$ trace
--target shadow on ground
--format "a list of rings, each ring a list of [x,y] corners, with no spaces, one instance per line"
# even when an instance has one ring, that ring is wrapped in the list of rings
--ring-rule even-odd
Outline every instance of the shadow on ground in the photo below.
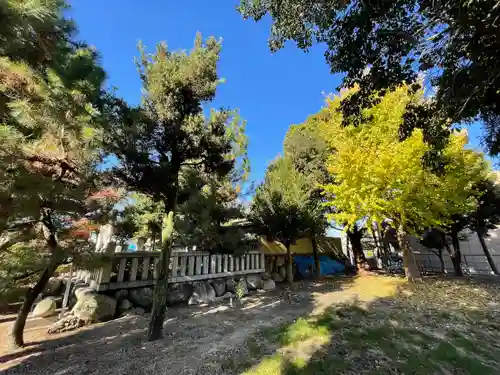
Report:
[[[164,329],[164,339],[153,342],[146,342],[145,337],[148,316],[123,318],[90,327],[77,332],[72,335],[43,342],[28,342],[28,347],[21,351],[7,354],[0,358],[5,374],[139,374],[197,374],[224,373],[233,374],[233,368],[225,366],[246,349],[249,339],[262,330],[290,324],[301,316],[307,316],[327,303],[324,296],[335,296],[350,288],[354,279],[346,277],[316,281],[306,281],[295,283],[292,287],[282,286],[271,292],[253,294],[229,306],[229,302],[203,307],[183,307],[173,308],[168,311]]]
[[[500,285],[497,279],[446,279],[432,278],[421,284],[401,286],[396,295],[377,299],[367,303],[352,301],[341,306],[330,307],[318,316],[301,318],[292,323],[268,330],[262,330],[247,343],[247,350],[241,358],[232,358],[228,373],[254,375],[271,374],[275,375],[344,374],[468,374],[481,375],[500,374]]]

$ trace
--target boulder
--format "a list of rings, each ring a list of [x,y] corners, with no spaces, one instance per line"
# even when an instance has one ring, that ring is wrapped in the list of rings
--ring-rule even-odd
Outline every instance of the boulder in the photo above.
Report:
[[[172,305],[179,304],[188,301],[192,293],[193,289],[191,285],[186,283],[177,283],[173,284],[169,284],[168,289],[167,300],[167,304]]]
[[[275,272],[271,275],[273,281],[278,282],[280,283],[284,281],[284,279],[279,273]]]
[[[246,280],[242,276],[236,284],[235,289],[235,293],[238,298],[248,295],[248,288]]]
[[[86,294],[77,296],[78,300],[72,310],[73,315],[84,321],[100,322],[109,320],[113,318],[115,314],[117,302],[114,298],[101,294]]]
[[[268,279],[263,281],[262,289],[265,290],[274,290],[276,288],[275,281],[272,279]]]
[[[226,289],[226,281],[223,279],[216,279],[212,281],[212,285],[215,291],[217,297],[221,296],[225,293]]]
[[[63,290],[63,283],[61,279],[57,278],[50,278],[47,283],[42,294],[45,296],[56,296],[60,294]]]
[[[276,267],[281,267],[285,265],[285,256],[277,256],[276,261]]]
[[[131,309],[133,306],[131,302],[127,299],[124,299],[119,302],[118,311],[120,312],[124,312]]]
[[[214,288],[209,284],[205,282],[202,281],[198,282],[193,282],[193,291],[191,296],[188,302],[190,306],[191,305],[196,304],[210,303],[214,301],[216,294]]]
[[[115,292],[115,299],[119,302],[127,298],[128,296],[128,290],[124,289],[122,289]]]
[[[94,289],[90,287],[80,287],[74,290],[74,294],[77,300],[78,301],[87,296],[97,294],[97,291]]]
[[[54,299],[50,298],[45,298],[40,301],[35,307],[33,311],[33,316],[42,317],[47,317],[51,316],[55,314],[56,307],[56,303]]]
[[[256,274],[246,275],[246,282],[249,290],[254,290],[263,288],[262,287],[262,280],[260,276],[261,275]]]
[[[145,309],[151,309],[153,302],[153,289],[148,287],[133,289],[129,291],[128,299],[136,306],[141,307]]]
[[[235,288],[236,284],[234,279],[233,278],[230,278],[226,279],[226,291],[229,292],[233,293],[235,292]]]
[[[266,271],[267,272],[265,272],[261,274],[260,275],[262,280],[267,280],[271,279],[271,273]]]
[[[145,310],[142,308],[138,307],[134,307],[134,308],[128,310],[121,314],[120,317],[139,316],[143,315],[145,314]]]

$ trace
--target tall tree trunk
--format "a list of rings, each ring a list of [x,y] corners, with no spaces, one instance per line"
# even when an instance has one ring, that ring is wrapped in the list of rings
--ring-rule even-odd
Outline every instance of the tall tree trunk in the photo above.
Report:
[[[26,294],[25,298],[19,311],[8,338],[10,348],[14,349],[23,347],[24,345],[23,335],[28,315],[31,310],[33,304],[37,297],[44,289],[48,281],[53,275],[58,265],[54,264],[46,268],[37,282],[34,287],[29,289]]]
[[[58,259],[58,245],[56,237],[56,234],[50,211],[48,209],[43,212],[44,235],[45,234],[47,247],[51,254],[51,262],[41,275],[35,286],[27,291],[25,298],[14,323],[9,338],[9,346],[12,348],[18,348],[24,346],[23,334],[27,318],[33,304],[37,297],[44,289],[48,281],[53,275],[59,264]]]
[[[151,251],[155,251],[156,249],[156,230],[155,230],[153,231],[152,232],[152,240]]]
[[[403,258],[405,273],[407,278],[409,282],[414,282],[421,279],[421,274],[416,264],[415,258],[410,246],[409,242],[407,238],[407,233],[402,224],[400,224],[397,231],[398,240],[400,247],[403,252]]]
[[[499,275],[499,272],[488,248],[485,241],[484,236],[484,230],[481,228],[477,228],[476,230],[477,236],[478,234],[479,241],[486,257],[489,264],[492,270],[495,275]]]
[[[163,333],[163,326],[166,310],[166,301],[168,290],[168,273],[171,254],[174,224],[174,211],[169,211],[168,215],[164,217],[162,233],[162,249],[159,263],[156,270],[157,274],[155,284],[153,299],[153,305],[150,319],[148,327],[147,338],[150,342],[156,340],[162,337]]]
[[[453,249],[453,253],[450,254],[450,255],[454,269],[455,275],[461,277],[463,276],[463,272],[461,266],[461,254],[459,241],[457,232],[453,231],[451,234],[452,243]]]
[[[440,273],[443,274],[444,274],[446,270],[445,269],[445,265],[443,257],[443,250],[441,247],[439,250],[438,248],[438,253],[437,253],[439,261],[440,261]]]
[[[319,256],[318,251],[316,236],[313,232],[311,235],[311,241],[312,245],[313,255],[315,266],[315,274],[318,278],[321,274],[321,269],[320,260]]]
[[[293,284],[293,259],[290,248],[291,247],[290,243],[286,242],[285,245],[287,252],[287,281],[290,285]]]
[[[351,232],[349,229],[347,232],[353,253],[356,264],[356,267],[358,271],[365,269],[365,265],[367,264],[367,260],[362,247],[361,239],[362,235],[357,232]]]

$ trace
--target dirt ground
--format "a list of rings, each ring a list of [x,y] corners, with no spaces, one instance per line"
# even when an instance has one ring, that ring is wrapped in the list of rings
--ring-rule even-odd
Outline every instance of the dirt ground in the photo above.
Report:
[[[267,327],[274,327],[294,320],[301,316],[320,313],[332,305],[354,299],[367,301],[393,293],[399,280],[388,277],[385,289],[378,284],[375,291],[359,287],[355,279],[341,278],[310,282],[295,283],[292,289],[282,286],[271,292],[258,292],[230,305],[227,301],[221,304],[201,307],[182,307],[169,309],[165,323],[163,340],[148,342],[144,339],[148,316],[122,318],[109,322],[92,326],[72,333],[57,335],[46,335],[46,328],[52,321],[40,319],[30,321],[25,335],[26,348],[18,352],[7,352],[4,339],[0,348],[0,370],[5,370],[4,374],[98,374],[231,374],[231,370],[224,367],[229,359],[238,355],[240,348],[258,331]],[[7,317],[0,317],[0,337],[5,338],[12,321]]]

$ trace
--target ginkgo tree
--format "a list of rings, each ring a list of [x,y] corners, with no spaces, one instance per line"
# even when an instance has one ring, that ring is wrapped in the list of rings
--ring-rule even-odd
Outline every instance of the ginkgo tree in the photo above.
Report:
[[[333,152],[327,162],[327,168],[334,182],[324,185],[325,193],[329,200],[327,204],[333,208],[331,218],[338,222],[353,224],[361,217],[367,217],[370,221],[391,218],[398,229],[398,239],[403,252],[405,271],[409,280],[418,279],[420,275],[407,240],[407,235],[418,232],[425,228],[443,225],[452,214],[470,212],[476,207],[477,200],[471,192],[473,185],[486,175],[488,167],[481,153],[465,148],[468,136],[463,132],[454,132],[443,152],[444,165],[440,174],[427,169],[422,161],[429,149],[420,130],[416,130],[402,142],[398,131],[402,122],[406,107],[411,103],[418,103],[426,100],[421,92],[410,93],[407,87],[403,86],[381,98],[378,104],[363,113],[363,121],[357,126],[344,126],[342,115],[338,110],[343,97],[353,91],[347,91],[328,100],[328,108],[332,115],[322,124],[324,134]]]

